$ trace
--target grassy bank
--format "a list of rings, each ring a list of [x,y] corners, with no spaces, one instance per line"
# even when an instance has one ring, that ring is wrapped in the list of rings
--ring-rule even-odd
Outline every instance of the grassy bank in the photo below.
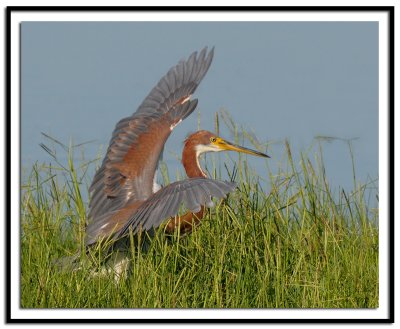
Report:
[[[147,251],[131,250],[132,267],[128,277],[115,283],[113,276],[92,277],[88,268],[75,271],[60,271],[54,264],[55,259],[73,254],[83,246],[84,228],[87,201],[81,195],[91,181],[86,174],[87,168],[93,164],[82,162],[77,167],[72,160],[73,156],[69,154],[70,161],[64,165],[58,163],[54,153],[53,165],[35,165],[22,187],[21,196],[21,307],[26,308],[268,308],[374,308],[378,306],[378,213],[367,206],[368,186],[355,182],[353,191],[332,192],[325,175],[324,164],[319,153],[311,158],[306,154],[298,154],[299,161],[294,161],[289,143],[285,143],[285,160],[279,171],[273,173],[267,169],[268,177],[260,177],[250,169],[243,156],[235,170],[238,189],[209,213],[194,233],[186,237],[166,236],[160,228]],[[222,171],[230,177],[234,172],[231,164],[221,168],[211,161],[207,171],[218,177]],[[263,181],[270,182],[267,190]]]

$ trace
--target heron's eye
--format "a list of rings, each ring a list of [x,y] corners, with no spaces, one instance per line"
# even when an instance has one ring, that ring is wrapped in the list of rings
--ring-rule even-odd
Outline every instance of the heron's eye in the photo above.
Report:
[[[215,143],[217,139],[215,138],[217,137],[211,137],[210,140],[212,143]]]

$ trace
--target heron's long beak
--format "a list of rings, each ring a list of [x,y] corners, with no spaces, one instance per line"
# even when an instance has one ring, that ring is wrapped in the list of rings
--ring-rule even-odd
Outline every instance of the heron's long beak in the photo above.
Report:
[[[222,150],[227,150],[250,154],[253,155],[262,157],[271,158],[267,154],[260,152],[244,147],[237,145],[234,144],[224,140],[222,138],[218,138],[215,144]]]

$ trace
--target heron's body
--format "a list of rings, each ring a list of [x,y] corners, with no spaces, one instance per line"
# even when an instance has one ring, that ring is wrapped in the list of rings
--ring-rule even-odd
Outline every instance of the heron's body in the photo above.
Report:
[[[199,164],[199,157],[202,153],[212,151],[233,150],[267,157],[264,154],[229,143],[207,131],[199,131],[186,138],[182,155],[182,163],[188,176],[186,180],[175,182],[157,191],[153,188],[158,164],[166,141],[174,128],[193,112],[198,101],[189,99],[206,73],[212,61],[213,49],[207,55],[207,49],[203,49],[199,54],[193,53],[187,61],[181,61],[164,76],[145,99],[134,114],[119,121],[113,133],[105,158],[96,173],[90,188],[91,200],[89,206],[86,245],[89,246],[103,239],[118,239],[130,232],[148,231],[161,225],[162,222],[169,220],[165,228],[171,232],[179,227],[185,234],[202,219],[206,207],[212,206],[212,198],[223,198],[235,188],[234,182],[220,181],[207,178]],[[182,204],[189,210],[186,214],[180,215],[179,210]]]

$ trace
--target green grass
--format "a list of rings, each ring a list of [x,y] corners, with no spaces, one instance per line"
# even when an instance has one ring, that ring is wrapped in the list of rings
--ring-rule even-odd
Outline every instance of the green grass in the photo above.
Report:
[[[238,190],[216,206],[204,219],[194,233],[185,237],[166,236],[162,229],[158,230],[147,251],[132,249],[130,256],[132,261],[129,276],[116,283],[113,276],[92,277],[89,266],[72,272],[59,269],[54,263],[58,258],[73,254],[83,248],[84,228],[87,199],[83,201],[82,192],[91,181],[86,172],[91,163],[82,162],[78,167],[72,160],[72,147],[66,148],[69,153],[69,161],[65,166],[60,163],[51,148],[45,147],[54,157],[54,165],[35,165],[22,186],[21,205],[21,307],[26,308],[374,308],[378,307],[378,214],[376,209],[370,209],[366,200],[371,193],[378,198],[377,188],[370,190],[372,183],[360,184],[354,178],[354,190],[345,192],[341,189],[335,193],[331,190],[325,172],[321,149],[311,157],[305,153],[297,154],[298,161],[293,160],[290,144],[285,142],[285,152],[278,170],[273,173],[266,160],[266,175],[261,177],[252,171],[246,157],[241,157],[235,171]],[[222,161],[208,161],[208,171],[217,177],[227,172],[231,175],[234,170],[228,156]],[[228,162],[223,169],[222,162]]]

